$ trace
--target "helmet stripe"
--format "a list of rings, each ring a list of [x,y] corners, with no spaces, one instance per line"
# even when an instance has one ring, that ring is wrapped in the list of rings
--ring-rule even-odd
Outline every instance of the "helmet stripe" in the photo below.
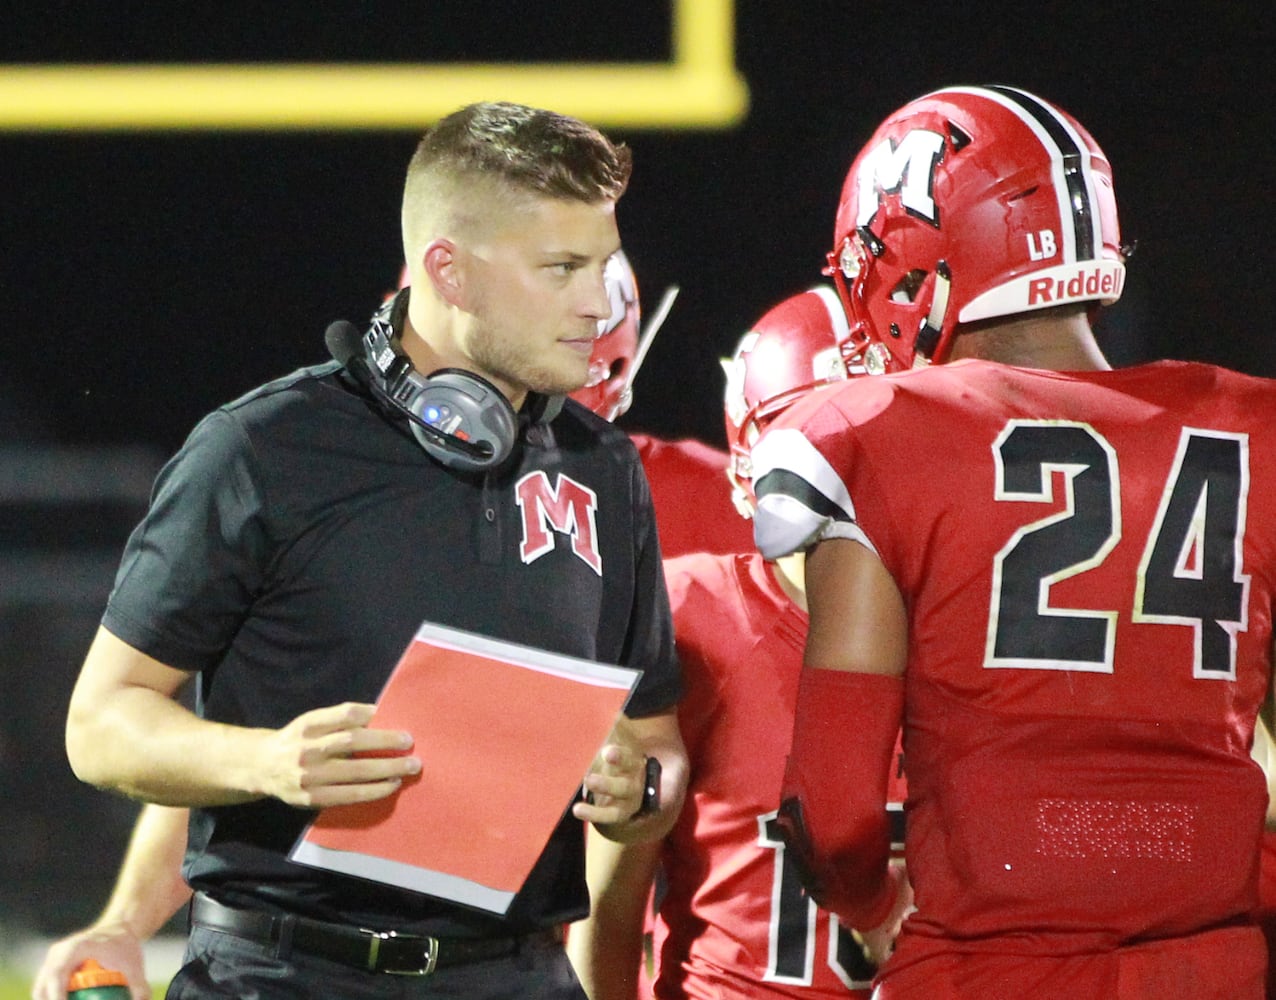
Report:
[[[1072,215],[1075,240],[1076,260],[1093,260],[1096,254],[1095,228],[1097,223],[1092,200],[1089,156],[1072,129],[1057,112],[1026,92],[1003,86],[994,86],[989,88],[1015,102],[1042,127],[1058,149],[1062,157],[1063,181]]]
[[[967,93],[992,100],[1016,115],[1035,135],[1050,158],[1055,176],[1055,187],[1063,230],[1060,234],[1064,262],[1096,260],[1096,248],[1102,245],[1098,230],[1100,220],[1096,213],[1090,157],[1084,143],[1069,122],[1054,109],[1027,92],[1006,86],[995,85],[987,87],[947,87],[947,92]],[[1065,225],[1070,218],[1072,226]]]

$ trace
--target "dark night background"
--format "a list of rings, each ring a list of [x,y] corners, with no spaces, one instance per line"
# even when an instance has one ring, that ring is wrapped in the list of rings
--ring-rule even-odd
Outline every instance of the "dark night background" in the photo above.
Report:
[[[637,401],[626,423],[661,433],[721,438],[717,358],[771,303],[819,278],[843,173],[880,118],[908,99],[947,83],[1005,82],[1035,90],[1073,113],[1091,130],[1113,163],[1124,234],[1138,242],[1124,301],[1106,318],[1107,343],[1119,363],[1171,355],[1213,360],[1254,373],[1276,375],[1276,347],[1269,332],[1271,269],[1260,256],[1260,237],[1273,219],[1267,13],[1256,4],[1183,5],[774,3],[737,3],[737,63],[751,89],[752,107],[741,128],[714,133],[608,131],[629,141],[637,157],[634,182],[621,207],[621,232],[651,307],[668,282],[684,290],[637,383]],[[229,133],[0,134],[6,260],[0,275],[0,312],[10,333],[2,380],[22,400],[23,424],[60,443],[148,441],[170,451],[202,413],[265,379],[324,357],[322,330],[335,317],[361,321],[396,278],[401,259],[397,223],[401,175],[416,138],[412,132]],[[31,6],[0,39],[0,61],[241,61],[664,60],[669,54],[668,4],[606,0],[521,5],[517,33],[502,16],[505,3],[346,4],[343,17],[297,3],[264,4],[243,22],[218,7],[176,15],[169,4],[129,19],[97,5]]]
[[[668,283],[683,290],[639,377],[627,427],[722,442],[718,359],[770,304],[819,280],[843,173],[880,118],[903,102],[944,84],[1000,82],[1026,87],[1068,109],[1093,133],[1113,164],[1123,235],[1138,242],[1123,300],[1102,321],[1103,342],[1117,365],[1170,356],[1214,361],[1254,374],[1276,376],[1276,341],[1271,332],[1272,133],[1270,11],[1262,4],[907,4],[737,0],[736,61],[751,90],[751,109],[741,127],[716,133],[607,130],[635,148],[635,179],[620,208],[621,232],[650,308]],[[0,133],[4,249],[0,303],[7,344],[0,366],[0,444],[143,446],[167,455],[202,414],[266,379],[324,359],[323,330],[334,317],[362,321],[397,279],[399,184],[417,135],[405,132]],[[6,14],[0,62],[259,61],[666,61],[669,57],[669,4],[647,0],[513,4],[454,0],[411,4],[136,5],[36,4]],[[4,663],[10,696],[0,724],[0,792],[35,795],[34,771],[50,772],[39,792],[65,787],[59,713],[99,608],[93,602],[61,632],[60,649],[31,666]],[[52,930],[97,910],[128,817],[115,816],[105,828],[104,870],[80,871],[84,896],[75,907],[0,899],[0,912],[26,913]],[[32,822],[46,847],[29,855],[33,866],[50,864],[71,820]],[[107,520],[99,542],[117,555],[127,527]],[[67,790],[68,803],[100,808],[105,796]],[[18,885],[46,885],[48,872],[29,870]],[[48,677],[44,698],[20,692]],[[37,762],[23,731],[39,732]]]

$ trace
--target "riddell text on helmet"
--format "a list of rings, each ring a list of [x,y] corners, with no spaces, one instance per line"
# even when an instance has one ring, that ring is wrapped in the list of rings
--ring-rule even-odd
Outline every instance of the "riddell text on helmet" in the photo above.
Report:
[[[1028,279],[1028,308],[1042,305],[1096,298],[1114,299],[1120,296],[1124,278],[1124,269],[1113,269],[1109,267],[1098,266],[1089,268],[1081,267],[1072,277],[1065,279],[1054,276],[1039,277]]]

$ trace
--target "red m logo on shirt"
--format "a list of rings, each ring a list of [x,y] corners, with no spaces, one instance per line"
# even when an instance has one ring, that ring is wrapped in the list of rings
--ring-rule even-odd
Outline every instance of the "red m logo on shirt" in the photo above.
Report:
[[[557,475],[557,485],[552,487],[544,471],[536,471],[525,476],[515,485],[516,499],[521,511],[523,530],[520,552],[522,561],[529,564],[555,547],[555,536],[551,531],[570,535],[573,552],[601,577],[601,556],[598,549],[595,519],[598,498],[594,491],[561,474]]]

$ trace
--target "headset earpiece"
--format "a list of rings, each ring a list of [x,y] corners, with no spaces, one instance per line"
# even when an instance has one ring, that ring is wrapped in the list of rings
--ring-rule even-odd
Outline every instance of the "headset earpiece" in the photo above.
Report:
[[[423,378],[414,368],[409,358],[394,344],[394,319],[401,316],[408,292],[406,288],[376,314],[368,331],[360,336],[355,326],[343,320],[330,325],[324,338],[332,356],[390,412],[407,418],[413,436],[429,454],[445,466],[463,471],[484,471],[498,467],[511,455],[517,438],[518,418],[511,404],[493,384],[474,373],[448,367]]]
[[[512,451],[517,433],[517,417],[511,405],[494,385],[476,374],[446,367],[423,378],[413,371],[408,377],[415,386],[415,391],[405,405],[413,417],[410,428],[414,436],[426,451],[445,465],[471,471],[492,468],[502,464]],[[467,444],[485,454],[476,456],[469,448],[459,449],[457,444]]]

